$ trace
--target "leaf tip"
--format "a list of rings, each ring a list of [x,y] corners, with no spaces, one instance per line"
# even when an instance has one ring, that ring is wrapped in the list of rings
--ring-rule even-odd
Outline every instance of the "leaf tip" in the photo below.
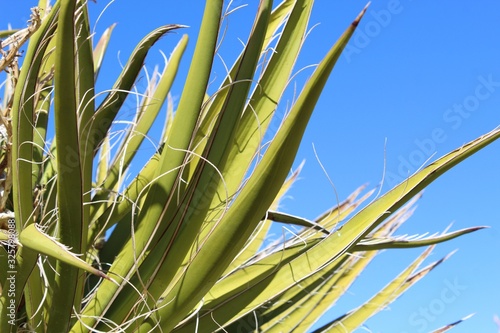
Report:
[[[99,270],[98,269],[97,274],[98,276],[105,279],[110,281],[113,282],[113,280],[107,275],[103,272]]]
[[[372,2],[368,2],[366,6],[364,8],[356,18],[353,22],[352,25],[353,27],[357,27],[360,21],[366,12],[371,3]]]

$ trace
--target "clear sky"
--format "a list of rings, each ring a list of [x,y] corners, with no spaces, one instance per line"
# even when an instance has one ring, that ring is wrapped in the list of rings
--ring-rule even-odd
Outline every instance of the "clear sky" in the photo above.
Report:
[[[297,157],[296,166],[305,158],[306,164],[301,176],[282,205],[283,210],[312,219],[364,183],[372,187],[379,186],[385,170],[384,192],[425,163],[450,151],[500,125],[500,2],[493,0],[473,1],[374,0],[344,54],[339,61],[312,118]],[[457,253],[385,310],[366,323],[367,331],[395,333],[427,332],[472,313],[476,315],[456,328],[454,332],[498,332],[492,316],[500,313],[500,212],[500,141],[474,156],[439,179],[426,190],[417,210],[399,233],[411,234],[441,231],[453,222],[452,230],[477,225],[487,225],[492,227],[439,246],[430,257],[433,262],[456,248]],[[146,0],[142,1],[116,0],[103,15],[94,28],[98,36],[112,23],[117,22],[105,65],[109,66],[97,89],[110,88],[120,69],[119,60],[125,62],[134,46],[146,33],[163,24],[177,23],[191,26],[182,32],[190,34],[190,43],[177,84],[173,89],[174,98],[180,95],[184,76],[194,46],[204,3],[200,0],[184,1]],[[366,3],[359,0],[340,1],[317,0],[310,26],[317,24],[307,38],[297,69],[317,63]],[[386,251],[376,258],[341,302],[327,314],[332,319],[366,300],[393,278],[420,253],[420,250]],[[230,63],[242,48],[239,39],[246,40],[257,1],[233,1],[233,7],[247,2],[251,4],[231,15],[227,21],[229,30],[219,54]],[[15,27],[23,27],[29,16],[29,8],[37,4],[32,0],[11,1],[1,0],[0,29],[5,29],[8,21]],[[181,36],[181,32],[165,37],[158,46],[168,55]],[[89,5],[94,19],[108,5],[108,0],[100,0]],[[148,69],[162,61],[157,48],[147,62]],[[312,72],[310,68],[297,76],[298,87]],[[213,75],[220,80],[225,73],[219,61]],[[321,161],[333,184],[325,176],[317,158]]]

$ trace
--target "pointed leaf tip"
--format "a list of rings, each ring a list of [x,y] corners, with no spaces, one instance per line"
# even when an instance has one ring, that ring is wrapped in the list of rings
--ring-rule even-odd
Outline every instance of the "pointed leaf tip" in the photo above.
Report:
[[[451,329],[459,324],[475,315],[475,313],[472,313],[468,315],[459,320],[447,325],[436,330],[432,331],[432,333],[442,333],[451,330]]]
[[[48,235],[44,232],[42,227],[34,223],[26,227],[19,235],[19,242],[24,246],[34,251],[51,257],[100,277],[110,280],[110,279],[105,273],[94,267],[85,261],[79,258],[77,254],[71,252],[66,245],[59,242],[53,237]]]
[[[352,26],[357,27],[360,21],[366,12],[371,3],[372,2],[368,2],[366,6],[364,8],[356,18],[353,22],[352,25]]]

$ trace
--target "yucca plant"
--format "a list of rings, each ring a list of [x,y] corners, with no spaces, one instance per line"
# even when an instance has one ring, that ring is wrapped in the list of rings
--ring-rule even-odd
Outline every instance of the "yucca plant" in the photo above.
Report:
[[[366,203],[372,192],[362,195],[363,187],[313,221],[277,211],[278,203],[301,170],[288,175],[310,116],[335,63],[364,14],[364,9],[320,62],[279,127],[272,118],[288,84],[308,26],[313,0],[286,0],[275,6],[268,0],[261,0],[246,45],[216,93],[207,93],[225,4],[220,0],[207,0],[199,35],[179,103],[174,107],[168,97],[189,37],[182,36],[161,73],[151,74],[145,91],[137,91],[136,79],[143,71],[144,60],[153,44],[171,31],[181,29],[183,25],[166,25],[152,31],[138,43],[112,88],[101,93],[95,90],[112,27],[93,45],[86,2],[73,0],[58,1],[52,6],[41,0],[27,28],[3,32],[1,68],[7,72],[1,116],[1,219],[0,332],[28,331],[33,332],[305,332],[341,297],[378,251],[390,248],[428,247],[415,261],[364,304],[318,328],[316,332],[351,332],[396,298],[446,258],[419,269],[435,245],[480,228],[474,228],[416,238],[394,236],[395,231],[410,216],[419,193],[436,178],[500,136],[497,129],[436,160],[383,195]],[[156,120],[166,121],[159,147],[148,160],[136,154]],[[274,221],[303,227],[295,236],[265,245],[266,234]],[[133,97],[139,100],[134,118],[126,129],[116,130],[116,121]],[[133,161],[143,167],[130,182],[126,176]],[[17,54],[26,45],[21,65]],[[456,325],[459,321],[437,330],[442,332]],[[270,130],[274,136],[266,143]]]

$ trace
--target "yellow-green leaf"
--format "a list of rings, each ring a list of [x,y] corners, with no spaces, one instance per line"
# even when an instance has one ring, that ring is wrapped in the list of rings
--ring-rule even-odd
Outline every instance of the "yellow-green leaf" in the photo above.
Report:
[[[32,249],[32,250],[64,262],[72,266],[76,267],[103,278],[109,279],[104,273],[93,267],[81,259],[75,254],[70,251],[68,247],[44,233],[38,224],[31,224],[19,234],[19,243],[23,246]]]

